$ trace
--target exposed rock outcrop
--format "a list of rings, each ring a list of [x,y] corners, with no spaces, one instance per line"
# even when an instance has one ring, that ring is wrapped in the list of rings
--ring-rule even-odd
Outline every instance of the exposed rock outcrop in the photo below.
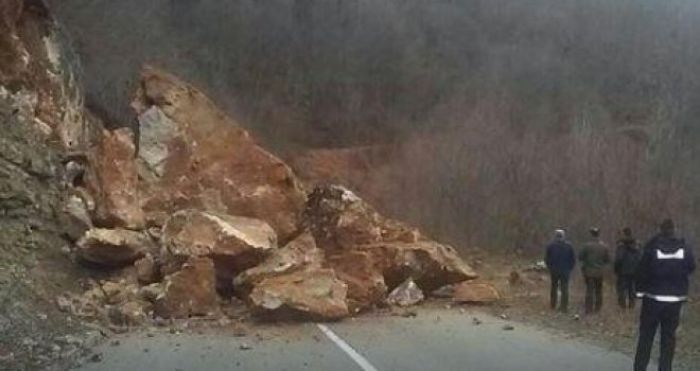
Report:
[[[89,143],[91,126],[85,116],[83,108],[83,97],[76,78],[77,68],[77,59],[70,49],[60,42],[62,35],[59,28],[51,17],[43,1],[4,0],[0,2],[0,90],[7,89],[25,96],[27,101],[31,102],[33,114],[30,124],[48,139],[58,139],[64,149],[84,148]]]
[[[0,334],[0,369],[16,370],[35,369],[67,369],[73,356],[57,357],[41,349],[56,338],[83,331],[79,320],[84,313],[68,316],[53,305],[56,295],[80,290],[76,270],[70,269],[69,246],[91,225],[81,204],[64,192],[64,167],[67,150],[79,150],[90,141],[90,130],[84,116],[81,91],[75,77],[79,72],[74,66],[75,59],[67,46],[60,42],[61,32],[42,1],[0,0],[0,237]],[[39,347],[27,347],[23,342],[26,338],[40,343]]]
[[[139,157],[152,181],[143,183],[144,196],[143,207],[151,224],[162,224],[167,215],[182,209],[192,208],[265,220],[275,229],[281,241],[287,241],[297,230],[306,197],[300,184],[288,166],[274,156],[257,145],[248,133],[235,121],[220,110],[203,94],[193,87],[168,74],[147,66],[142,72],[140,88],[132,105],[138,114],[141,127],[141,147]]]

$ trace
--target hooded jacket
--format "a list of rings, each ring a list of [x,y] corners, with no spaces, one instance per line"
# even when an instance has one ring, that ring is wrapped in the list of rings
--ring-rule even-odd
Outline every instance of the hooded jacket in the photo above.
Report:
[[[678,302],[687,300],[689,285],[689,276],[696,268],[695,258],[692,250],[683,239],[667,234],[659,234],[650,240],[644,248],[642,257],[637,272],[637,287],[638,295],[649,297],[658,301]]]

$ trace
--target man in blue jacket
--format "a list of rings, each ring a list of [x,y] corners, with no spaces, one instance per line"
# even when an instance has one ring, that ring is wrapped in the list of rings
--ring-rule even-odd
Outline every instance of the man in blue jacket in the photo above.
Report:
[[[566,235],[564,230],[560,229],[555,231],[554,239],[546,248],[545,262],[551,276],[550,304],[553,311],[557,308],[558,291],[561,290],[561,301],[559,310],[566,313],[568,309],[569,293],[568,287],[570,274],[575,265],[575,254],[571,244],[566,241]]]
[[[646,371],[650,358],[650,354],[657,328],[660,327],[660,348],[659,371],[671,371],[675,347],[675,334],[678,326],[682,304],[687,301],[690,275],[696,268],[695,258],[691,249],[682,238],[676,237],[674,223],[669,219],[663,222],[660,227],[660,233],[651,239],[644,248],[637,276],[637,295],[643,298],[640,322],[639,338],[634,366],[634,371]]]

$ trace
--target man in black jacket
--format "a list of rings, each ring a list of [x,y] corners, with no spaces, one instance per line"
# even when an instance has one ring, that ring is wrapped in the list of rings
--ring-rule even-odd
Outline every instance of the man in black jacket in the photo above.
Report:
[[[622,232],[622,237],[617,243],[617,247],[614,268],[617,279],[617,285],[618,301],[621,308],[625,309],[634,307],[635,299],[635,276],[641,256],[637,240],[632,236],[632,232],[630,228],[624,228]]]
[[[557,303],[558,291],[561,290],[561,296],[560,311],[567,312],[568,308],[569,293],[568,286],[570,274],[575,265],[575,255],[572,246],[566,240],[566,235],[564,230],[559,229],[555,231],[554,240],[546,247],[545,263],[550,272],[551,278],[550,304],[552,309],[556,311]]]
[[[671,371],[675,347],[675,335],[679,320],[682,305],[687,299],[690,274],[695,270],[696,264],[693,252],[684,240],[675,236],[673,220],[668,219],[661,224],[660,233],[651,239],[644,248],[638,270],[637,285],[638,296],[643,298],[640,322],[639,340],[634,365],[634,371],[646,371],[656,331],[660,325],[660,348],[659,371]]]

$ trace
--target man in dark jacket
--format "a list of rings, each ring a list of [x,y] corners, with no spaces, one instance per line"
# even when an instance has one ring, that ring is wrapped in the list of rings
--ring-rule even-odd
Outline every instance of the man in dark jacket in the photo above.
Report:
[[[622,237],[617,243],[616,257],[614,264],[614,268],[617,279],[617,289],[619,305],[624,309],[630,309],[634,307],[635,299],[635,277],[641,254],[637,240],[632,236],[632,232],[630,228],[624,228],[622,232]]]
[[[650,354],[657,329],[660,325],[660,348],[659,371],[671,371],[675,347],[675,334],[678,326],[682,304],[687,301],[690,274],[695,270],[696,266],[695,258],[691,249],[683,239],[675,236],[675,229],[673,221],[669,219],[663,222],[660,227],[660,233],[649,241],[644,248],[637,275],[637,295],[643,298],[641,315],[639,337],[634,367],[634,371],[646,371],[650,358]]]
[[[556,310],[557,307],[558,291],[561,290],[561,301],[559,309],[563,312],[567,312],[568,308],[569,293],[568,286],[570,274],[575,265],[575,255],[572,246],[566,240],[565,230],[558,229],[555,232],[554,240],[546,247],[545,263],[550,272],[551,280],[550,303],[552,309]]]
[[[598,228],[591,228],[590,233],[592,237],[591,241],[585,244],[579,256],[586,285],[585,310],[587,314],[600,311],[603,303],[603,279],[605,267],[610,263],[610,256],[607,245],[600,240],[600,232]]]

